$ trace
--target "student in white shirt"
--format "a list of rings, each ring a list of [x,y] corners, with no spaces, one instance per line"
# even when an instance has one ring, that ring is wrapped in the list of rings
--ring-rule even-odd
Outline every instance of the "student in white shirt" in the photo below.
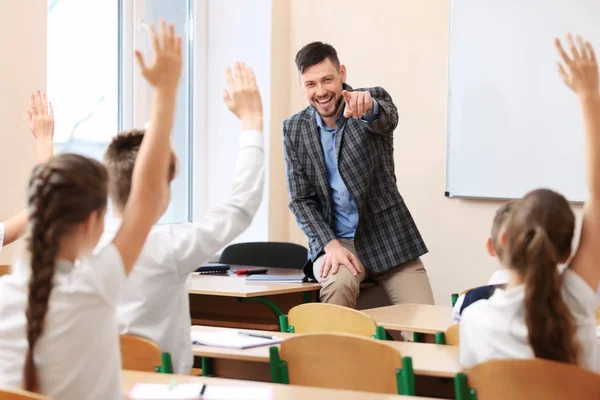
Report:
[[[225,104],[241,121],[241,136],[235,172],[229,197],[222,203],[216,206],[201,220],[197,222],[155,226],[149,235],[134,271],[126,283],[117,311],[121,333],[145,337],[157,343],[162,351],[171,354],[175,374],[189,374],[193,364],[193,358],[190,330],[191,325],[189,303],[186,281],[189,275],[249,226],[262,200],[264,176],[264,161],[261,99],[253,72],[243,64],[237,62],[232,73],[229,68],[226,73],[229,90],[224,92]],[[109,194],[118,215],[128,201],[131,169],[136,161],[139,145],[145,141],[143,130],[120,135],[114,139],[105,155],[105,161],[110,177]],[[105,241],[111,237],[107,233]]]
[[[506,290],[497,290],[489,300],[481,300],[466,309],[460,322],[460,361],[467,368],[490,359],[511,358],[540,358],[580,365],[594,371],[600,371],[600,359],[598,341],[595,330],[596,291],[600,280],[600,247],[598,243],[600,236],[600,100],[598,68],[592,46],[578,37],[576,45],[569,34],[568,39],[572,57],[566,54],[557,39],[556,44],[566,66],[558,65],[562,80],[578,95],[585,122],[587,177],[589,196],[584,209],[580,243],[565,272],[561,274],[558,267],[570,258],[575,226],[575,217],[566,198],[550,190],[539,189],[529,193],[515,204],[501,238],[499,258],[511,273]]]
[[[181,70],[181,38],[175,35],[173,25],[168,30],[163,20],[160,40],[151,27],[154,58],[151,66],[146,66],[138,52],[142,73],[154,90],[150,129],[140,151],[139,159],[134,171],[130,199],[123,213],[123,222],[113,241],[96,255],[90,255],[103,233],[107,196],[108,175],[104,166],[96,161],[76,154],[62,154],[35,168],[29,186],[29,227],[28,258],[17,263],[11,274],[0,281],[0,387],[21,388],[63,400],[122,399],[120,351],[115,309],[121,289],[134,264],[152,226],[164,211],[163,199],[168,187],[163,177],[168,173],[170,134],[173,123],[177,88]]]
[[[54,116],[52,103],[48,102],[46,94],[38,91],[30,95],[30,104],[27,113],[29,127],[35,139],[36,155],[36,159],[39,164],[45,162],[53,155]],[[0,223],[0,252],[2,247],[10,244],[20,238],[26,229],[28,211],[24,210]]]
[[[476,287],[471,289],[466,293],[459,296],[453,307],[453,322],[458,323],[462,314],[466,308],[475,302],[480,300],[489,298],[498,287],[503,287],[508,281],[508,271],[501,265],[500,269],[495,272],[490,279],[487,286]],[[487,240],[486,244],[487,250],[490,256],[496,258],[498,249],[498,238],[504,224],[512,208],[514,201],[510,200],[498,208],[493,219],[490,236]]]

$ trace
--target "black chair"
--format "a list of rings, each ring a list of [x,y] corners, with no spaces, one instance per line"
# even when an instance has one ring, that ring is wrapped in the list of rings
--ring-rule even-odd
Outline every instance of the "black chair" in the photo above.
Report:
[[[251,243],[241,243],[228,246],[222,253],[220,257],[219,262],[224,264],[292,269],[296,269],[301,270],[308,259],[308,252],[306,248],[298,244],[279,242],[253,242]]]

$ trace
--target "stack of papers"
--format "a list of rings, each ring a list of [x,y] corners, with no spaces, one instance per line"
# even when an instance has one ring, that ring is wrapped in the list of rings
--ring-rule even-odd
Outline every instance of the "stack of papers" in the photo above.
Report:
[[[260,334],[257,336],[249,336],[253,334],[240,331],[232,330],[222,330],[224,331],[204,332],[191,332],[191,336],[192,344],[216,347],[243,349],[281,343],[282,339],[266,335]]]
[[[192,400],[196,399],[213,400],[271,400],[274,398],[272,389],[268,387],[249,387],[241,386],[237,387],[223,386],[207,386],[201,395],[204,384],[180,384],[176,385],[160,384],[152,384],[138,383],[133,388],[129,394],[129,398],[133,400]]]

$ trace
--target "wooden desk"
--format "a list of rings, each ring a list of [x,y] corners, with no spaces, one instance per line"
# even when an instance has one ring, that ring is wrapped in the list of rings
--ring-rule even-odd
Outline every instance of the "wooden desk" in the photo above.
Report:
[[[376,321],[378,325],[390,330],[432,334],[444,331],[453,324],[452,317],[452,307],[448,306],[423,305],[419,304],[399,304],[390,306],[365,310],[361,310],[369,315]]]
[[[215,375],[228,378],[247,379],[262,381],[270,381],[269,358],[269,346],[257,347],[243,350],[204,346],[192,346],[196,357],[209,357],[212,361],[212,371]],[[392,341],[386,341],[387,344],[395,348],[404,356],[412,357],[414,370],[416,375],[443,378],[454,378],[455,375],[463,370],[459,361],[458,347],[454,346]],[[206,332],[223,330],[223,328],[200,326],[193,326],[191,331],[202,331]],[[268,333],[284,339],[294,335],[280,332]]]
[[[281,399],[290,400],[322,399],[333,400],[435,400],[421,397],[380,394],[365,392],[308,387],[267,383],[261,383],[237,380],[164,374],[130,371],[122,371],[122,386],[124,395],[128,394],[136,383],[144,383],[167,384],[171,383],[174,379],[178,383],[203,383],[207,385],[221,386],[254,387],[267,387],[272,390],[270,399],[277,400]]]
[[[237,276],[234,271],[241,268],[234,267],[230,273],[226,275],[203,275],[196,273],[191,273],[186,282],[189,294],[247,298],[262,296],[271,296],[280,294],[299,293],[315,291],[320,290],[320,284],[316,283],[280,283],[258,282],[247,282],[245,275],[241,276]],[[302,271],[297,270],[269,268],[269,274],[274,275],[295,275],[302,274]]]
[[[233,267],[228,275],[201,275],[197,273],[190,274],[186,282],[190,299],[190,311],[193,325],[205,325],[226,327],[275,331],[279,330],[279,315],[286,313],[293,307],[304,302],[315,301],[320,285],[316,283],[278,283],[246,282],[246,276],[235,276],[235,270],[246,267]],[[269,268],[269,273],[273,275],[295,275],[303,273],[299,270]]]

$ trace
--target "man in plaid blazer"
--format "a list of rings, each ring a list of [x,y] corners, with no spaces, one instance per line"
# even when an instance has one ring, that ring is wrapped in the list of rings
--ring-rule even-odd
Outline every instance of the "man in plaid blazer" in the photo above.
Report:
[[[286,120],[283,125],[283,136],[288,188],[290,195],[290,208],[300,227],[308,237],[310,259],[305,268],[306,275],[317,279],[322,287],[320,294],[321,301],[355,308],[360,282],[368,277],[379,282],[393,304],[405,302],[433,304],[433,297],[428,277],[420,257],[428,250],[397,188],[393,155],[393,132],[398,122],[398,112],[388,93],[381,87],[354,90],[346,84],[346,67],[340,64],[335,49],[326,43],[314,42],[303,47],[297,54],[296,59],[301,84],[310,106]]]

